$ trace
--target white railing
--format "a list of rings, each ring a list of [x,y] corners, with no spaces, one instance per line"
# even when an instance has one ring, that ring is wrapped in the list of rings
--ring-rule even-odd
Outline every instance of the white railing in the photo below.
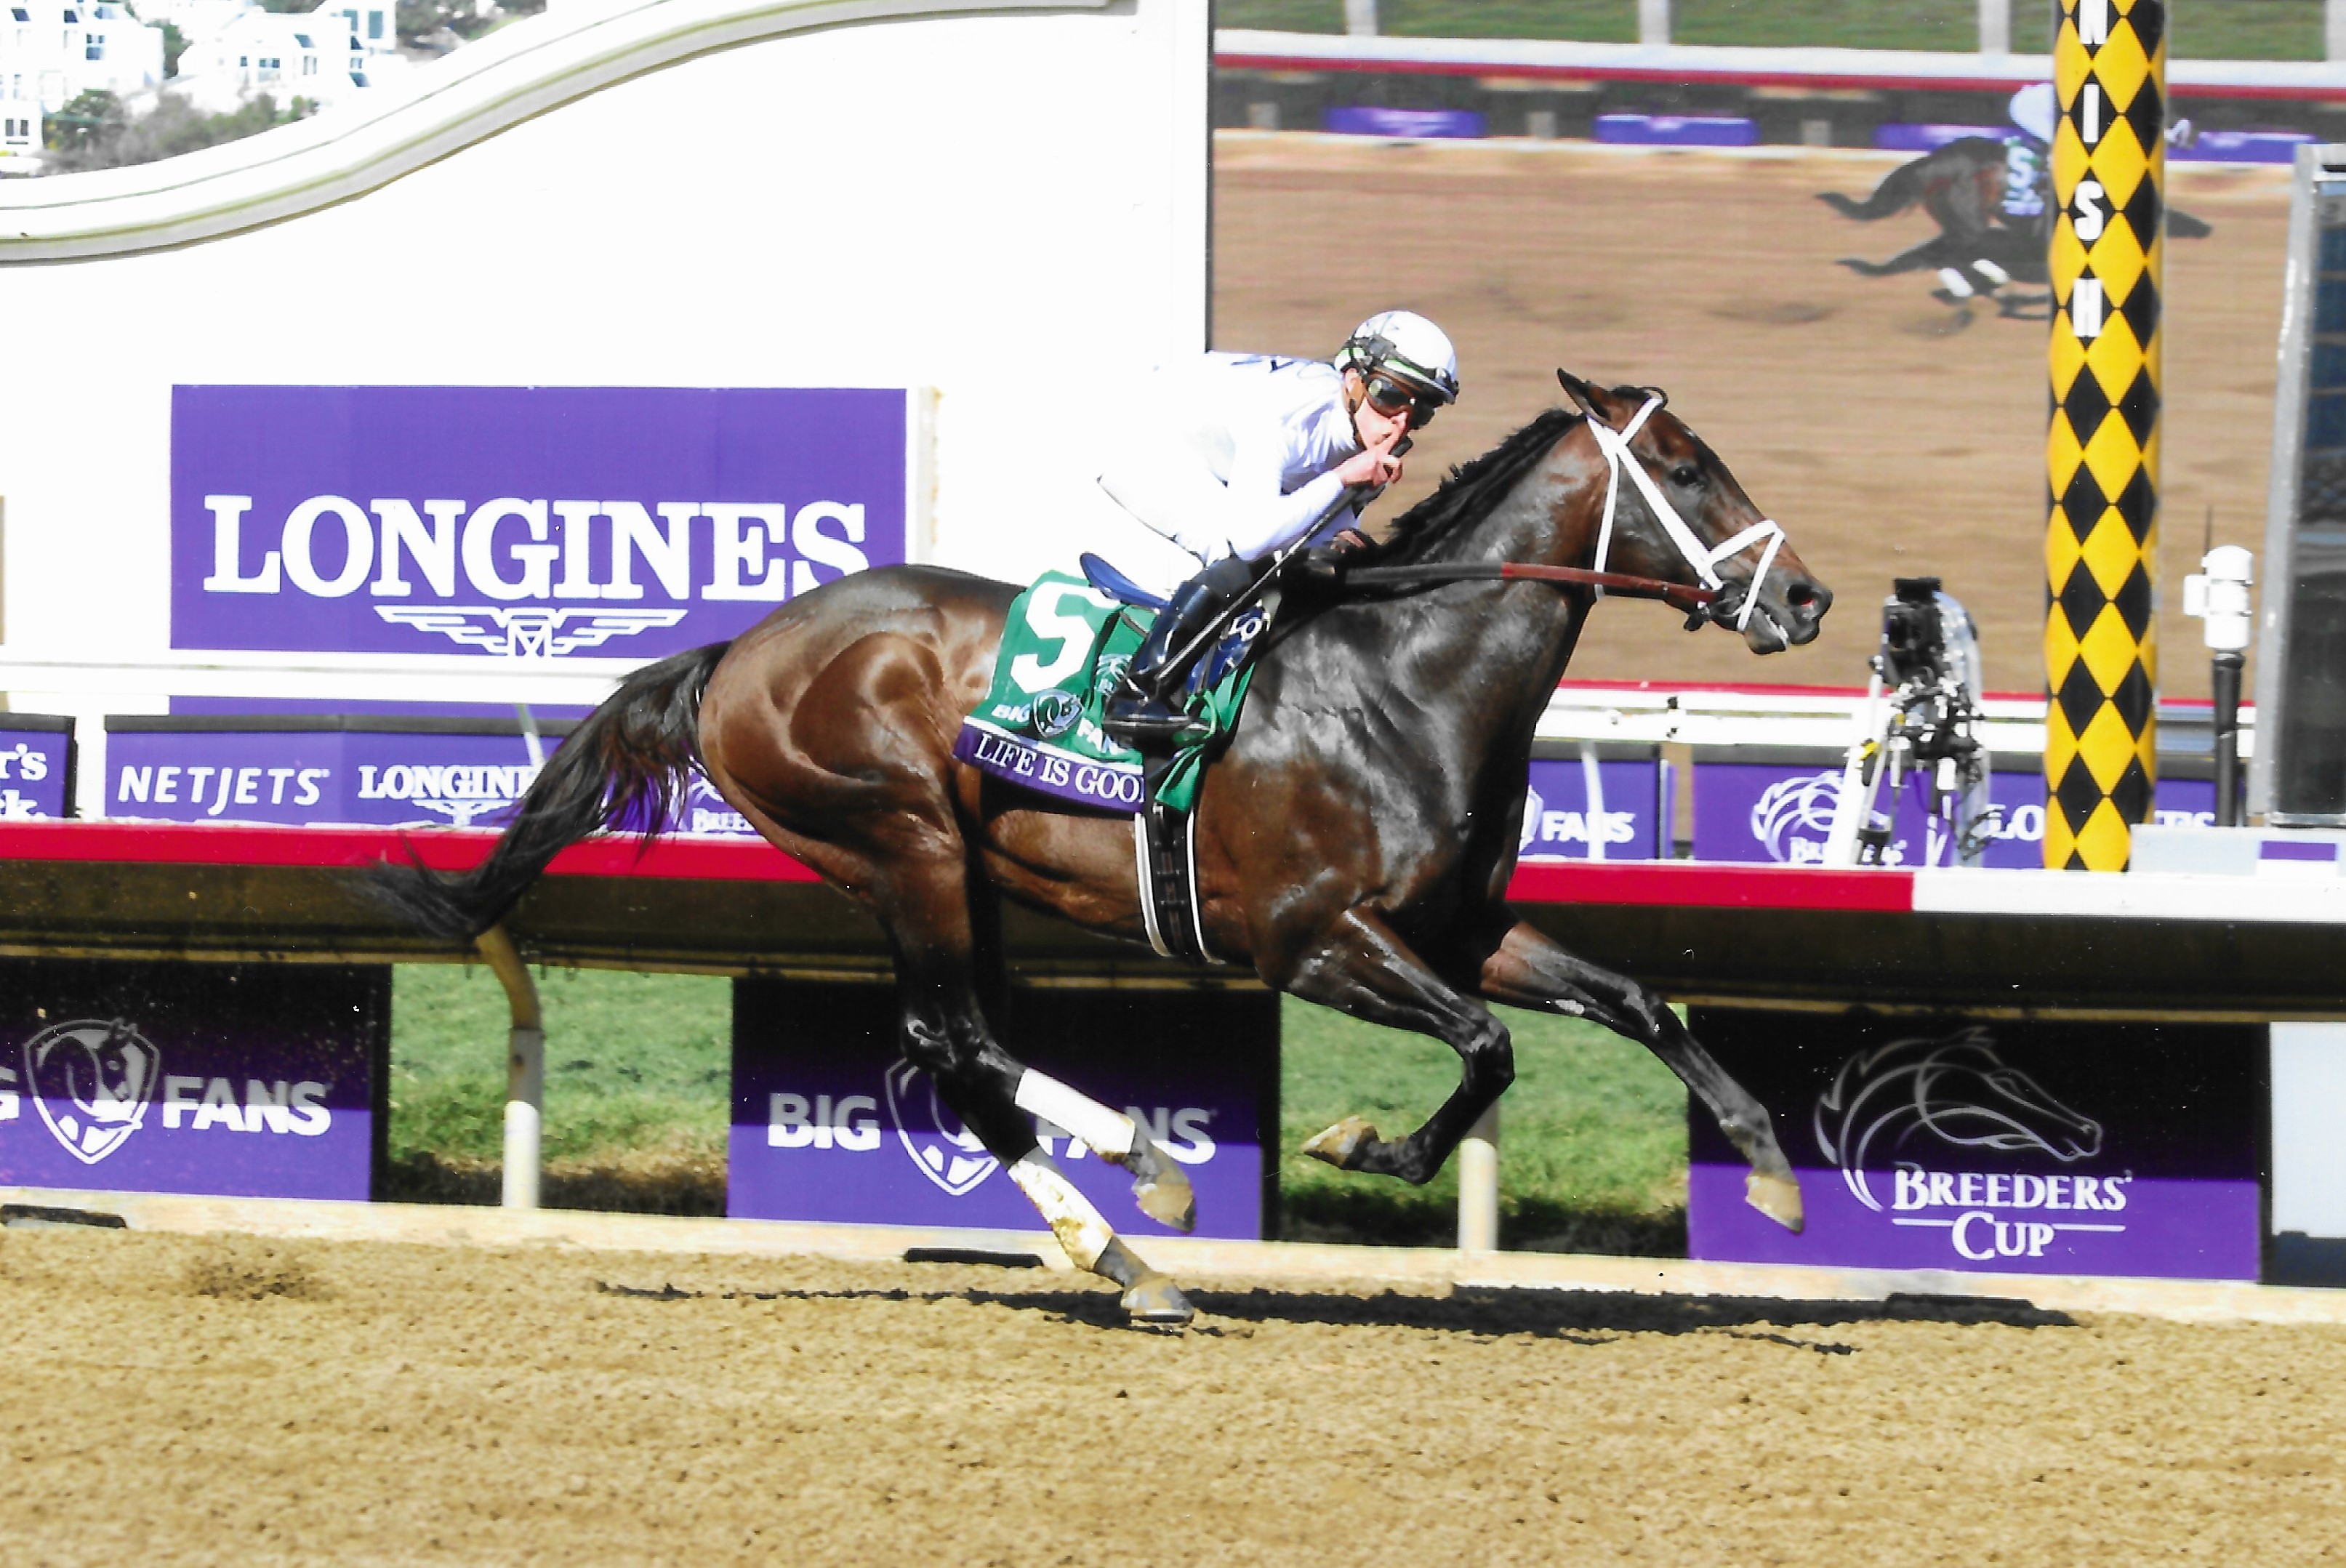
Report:
[[[1098,10],[1110,0],[1060,0],[1037,6],[1029,0],[565,0],[546,12],[514,24],[381,88],[354,97],[311,118],[231,143],[144,165],[0,184],[0,264],[123,254],[190,243],[280,221],[345,201],[571,100],[688,58],[800,31],[850,24],[994,11]]]
[[[2012,0],[1977,0],[1977,53],[1988,56],[2010,55],[2012,36]],[[1671,44],[1672,0],[1637,0],[1639,45],[1651,47]],[[2346,60],[2346,0],[2323,0],[2325,56],[2329,61]],[[1374,36],[1380,33],[1377,0],[1344,0],[1346,34],[1355,36]]]

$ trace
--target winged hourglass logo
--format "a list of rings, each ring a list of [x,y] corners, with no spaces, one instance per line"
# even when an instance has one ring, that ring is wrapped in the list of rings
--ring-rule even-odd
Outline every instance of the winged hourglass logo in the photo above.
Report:
[[[611,609],[522,605],[511,606],[377,606],[377,613],[386,621],[419,631],[443,635],[461,645],[507,657],[556,657],[575,651],[598,647],[614,638],[675,626],[688,613],[683,608]]]

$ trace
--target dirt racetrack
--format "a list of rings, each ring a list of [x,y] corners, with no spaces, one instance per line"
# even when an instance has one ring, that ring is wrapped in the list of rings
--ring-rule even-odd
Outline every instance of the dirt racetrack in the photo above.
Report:
[[[1352,138],[1223,133],[1216,141],[1215,342],[1225,347],[1326,354],[1362,315],[1394,303],[1425,310],[1458,340],[1467,396],[1421,440],[1397,501],[1415,500],[1445,472],[1559,398],[1552,370],[1661,386],[1841,599],[1818,645],[1760,662],[1724,633],[1687,637],[1658,606],[1613,605],[1596,616],[1571,670],[1574,677],[1862,685],[1892,576],[1937,574],[1978,618],[1993,688],[2042,692],[2047,324],[1975,311],[1970,322],[1932,299],[1929,272],[1867,280],[1834,264],[1845,255],[1882,260],[1934,232],[1919,211],[1867,225],[1839,217],[1815,198],[1823,189],[1862,196],[1899,161],[1894,156],[1780,148],[1751,156],[1514,143],[1394,144]],[[2288,193],[2286,168],[2174,168],[2169,199],[2215,226],[2211,238],[2169,242],[2165,288],[2161,685],[2170,695],[2206,695],[2208,667],[2198,625],[2180,616],[2180,578],[2197,567],[2206,506],[2215,505],[2216,540],[2261,549]]]
[[[1555,1293],[1199,1292],[1206,1316],[1183,1336],[1112,1328],[1113,1298],[1038,1271],[16,1229],[0,1233],[2,1563],[901,1563],[1094,1564],[1300,1563],[1754,1564],[2300,1563],[2346,1556],[2346,1328],[2204,1327],[1915,1304],[1883,1309]]]

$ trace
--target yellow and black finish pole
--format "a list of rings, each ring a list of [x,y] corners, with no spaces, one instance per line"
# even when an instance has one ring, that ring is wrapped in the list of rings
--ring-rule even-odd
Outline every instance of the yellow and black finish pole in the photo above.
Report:
[[[2045,861],[2052,869],[2122,871],[2130,859],[2132,825],[2149,819],[2156,777],[2155,630],[2167,15],[2165,0],[2058,0],[2053,66],[2059,112],[2050,159],[2055,203],[2049,257],[2054,305],[2049,355],[2052,403],[2047,451],[2050,503],[2045,545],[2049,596],[2045,643],[2048,688]]]

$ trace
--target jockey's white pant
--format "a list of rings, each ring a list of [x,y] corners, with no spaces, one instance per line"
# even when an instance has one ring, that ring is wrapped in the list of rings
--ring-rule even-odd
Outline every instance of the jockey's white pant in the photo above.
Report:
[[[1111,504],[1095,509],[1100,524],[1091,549],[1147,590],[1166,596],[1212,560],[1230,553],[1226,539],[1198,534],[1187,520],[1214,516],[1223,503],[1221,484],[1201,466],[1193,470],[1185,464],[1168,464],[1163,472],[1127,468],[1101,476],[1100,486]]]

